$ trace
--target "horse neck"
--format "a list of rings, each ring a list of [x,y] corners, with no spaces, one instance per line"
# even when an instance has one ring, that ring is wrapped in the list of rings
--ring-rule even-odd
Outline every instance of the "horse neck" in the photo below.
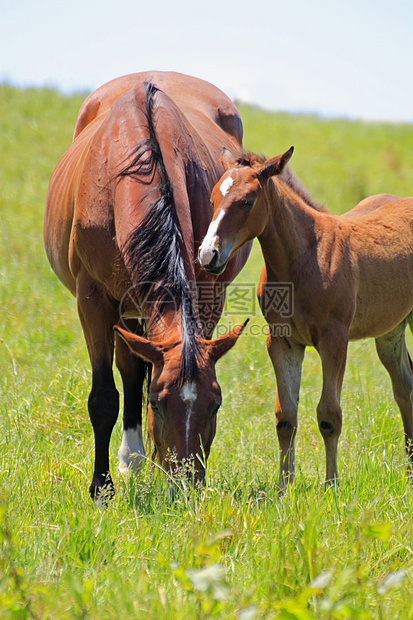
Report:
[[[295,266],[306,256],[307,260],[309,248],[314,247],[317,236],[317,232],[322,214],[309,204],[291,187],[281,179],[277,178],[269,180],[264,191],[268,213],[266,226],[258,238],[266,261],[280,280],[286,280],[290,278]]]
[[[147,336],[151,341],[158,342],[182,342],[182,327],[181,312],[176,309],[174,304],[170,303],[162,311],[156,311],[147,321]]]
[[[155,321],[148,323],[147,336],[152,342],[160,344],[166,349],[174,350],[174,360],[179,361],[179,375],[181,380],[195,380],[198,375],[199,365],[199,361],[202,356],[202,351],[199,337],[200,333],[193,316],[188,317],[181,305],[180,311],[176,309],[175,304],[170,303],[166,308],[163,308],[162,315]]]
[[[199,322],[198,315],[191,306],[188,297],[187,299],[166,302],[160,306],[154,303],[152,307],[152,315],[146,319],[147,329],[147,337],[152,340],[157,341],[168,341],[178,344],[187,345],[191,348],[196,348],[197,338],[203,335]]]

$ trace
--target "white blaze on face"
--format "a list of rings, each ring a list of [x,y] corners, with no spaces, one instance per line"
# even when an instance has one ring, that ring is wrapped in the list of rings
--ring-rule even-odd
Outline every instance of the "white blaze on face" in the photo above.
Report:
[[[187,403],[191,403],[191,404],[196,400],[197,396],[197,391],[195,382],[189,382],[187,381],[183,386],[181,390],[180,395],[183,401]]]
[[[225,197],[228,193],[234,182],[233,178],[232,177],[228,177],[221,183],[220,188],[220,190],[223,197]]]
[[[189,439],[190,421],[193,411],[193,405],[196,400],[197,396],[197,391],[195,382],[191,382],[187,381],[183,386],[180,392],[180,396],[186,406],[186,415],[187,413],[186,422],[186,445],[188,450]]]
[[[221,209],[216,219],[210,223],[207,233],[199,249],[199,258],[201,265],[208,265],[213,260],[215,251],[216,250],[215,246],[217,239],[217,229],[220,222],[225,215],[225,211]],[[234,183],[234,179],[232,177],[228,177],[222,181],[219,188],[223,197],[227,195]]]
[[[217,235],[217,229],[220,222],[223,218],[225,214],[225,211],[221,209],[217,217],[214,221],[210,223],[207,233],[199,249],[199,257],[202,264],[209,264],[213,258],[215,249],[215,243]]]

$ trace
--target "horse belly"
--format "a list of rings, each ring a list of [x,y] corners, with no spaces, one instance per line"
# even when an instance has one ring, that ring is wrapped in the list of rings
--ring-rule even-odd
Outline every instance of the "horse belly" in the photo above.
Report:
[[[357,302],[355,314],[349,330],[349,340],[355,340],[370,337],[376,338],[389,332],[403,321],[413,308],[413,281],[410,276],[404,282],[399,280],[384,282],[382,286],[374,290],[369,294],[368,288],[363,290],[359,296]]]
[[[69,256],[71,244],[70,243],[73,220],[73,213],[74,197],[72,187],[70,181],[72,177],[71,173],[65,174],[65,170],[58,167],[51,179],[48,190],[43,230],[44,243],[47,257],[53,270],[62,283],[74,294],[76,289],[75,280],[70,268],[70,260]]]
[[[100,125],[102,121],[95,121],[88,126],[81,135],[74,141],[61,158],[52,174],[47,193],[45,214],[43,230],[45,248],[47,256],[53,270],[64,285],[75,295],[76,289],[75,277],[72,266],[76,263],[75,249],[72,242],[76,200],[85,158],[88,153],[90,143],[96,131]]]

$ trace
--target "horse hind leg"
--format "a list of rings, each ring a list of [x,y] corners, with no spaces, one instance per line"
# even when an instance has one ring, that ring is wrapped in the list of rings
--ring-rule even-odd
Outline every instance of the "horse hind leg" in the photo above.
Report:
[[[114,490],[109,468],[109,446],[112,431],[117,419],[119,407],[119,395],[115,385],[112,369],[114,345],[113,325],[116,321],[116,315],[113,305],[102,290],[88,276],[84,275],[77,280],[77,295],[78,311],[88,349],[92,370],[92,387],[89,395],[88,404],[89,414],[94,433],[95,443],[95,455],[94,472],[90,488],[90,494],[96,505],[104,504],[113,494]]]
[[[404,427],[405,445],[406,452],[408,459],[410,472],[413,471],[413,371],[412,362],[407,349],[405,339],[405,331],[407,320],[411,325],[411,317],[405,320],[389,333],[376,339],[376,347],[379,358],[390,375],[395,400],[400,410]]]
[[[118,452],[119,470],[122,474],[130,468],[135,474],[146,457],[142,434],[142,421],[143,387],[144,380],[150,369],[148,363],[133,355],[124,341],[120,336],[116,334],[116,346],[115,350],[116,364],[122,379],[124,394],[123,432],[121,445]],[[132,329],[137,327],[137,321],[132,325],[129,321],[128,326]]]
[[[324,334],[317,346],[322,363],[323,379],[323,384],[321,396],[317,409],[317,416],[319,429],[324,441],[326,457],[326,486],[336,483],[338,479],[337,458],[338,443],[342,427],[342,410],[340,405],[342,385],[346,364],[348,340],[347,329],[336,327]]]

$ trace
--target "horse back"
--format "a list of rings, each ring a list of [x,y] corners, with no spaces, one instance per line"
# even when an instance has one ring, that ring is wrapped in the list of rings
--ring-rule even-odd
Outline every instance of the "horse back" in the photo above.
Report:
[[[174,72],[164,72],[155,71],[131,74],[114,79],[100,87],[88,96],[80,109],[74,132],[74,139],[80,134],[87,125],[100,115],[106,115],[117,98],[135,86],[147,82],[152,82],[172,99],[189,120],[193,119],[195,127],[207,117],[223,129],[223,131],[232,137],[238,146],[242,145],[243,133],[242,121],[234,104],[224,93],[214,86],[203,80]]]
[[[187,251],[186,262],[194,272],[194,247],[205,233],[212,215],[209,199],[210,191],[221,173],[219,159],[223,145],[237,153],[241,151],[242,124],[235,106],[221,91],[201,80],[178,74],[148,72],[123,77],[104,85],[87,98],[79,113],[73,142],[58,164],[50,182],[47,199],[44,234],[47,255],[54,271],[71,292],[75,292],[77,275],[83,266],[92,278],[101,282],[118,298],[130,283],[123,263],[122,249],[129,235],[141,222],[156,197],[156,184],[139,183],[133,175],[120,179],[118,175],[138,144],[148,139],[148,125],[144,103],[145,83],[151,81],[158,89],[155,108],[155,126],[168,176],[171,180],[178,219]],[[235,268],[237,274],[250,252],[247,247],[242,257],[237,258]]]
[[[355,312],[349,335],[350,339],[379,336],[389,332],[403,320],[413,309],[413,198],[401,198],[391,195],[373,196],[362,203],[359,212],[346,218],[347,234],[353,259],[355,283]]]
[[[378,195],[373,195],[366,198],[361,201],[354,207],[349,211],[340,216],[344,218],[351,217],[358,217],[366,215],[371,212],[381,207],[388,202],[391,202],[398,199],[399,197],[395,195],[391,194],[376,194]]]

